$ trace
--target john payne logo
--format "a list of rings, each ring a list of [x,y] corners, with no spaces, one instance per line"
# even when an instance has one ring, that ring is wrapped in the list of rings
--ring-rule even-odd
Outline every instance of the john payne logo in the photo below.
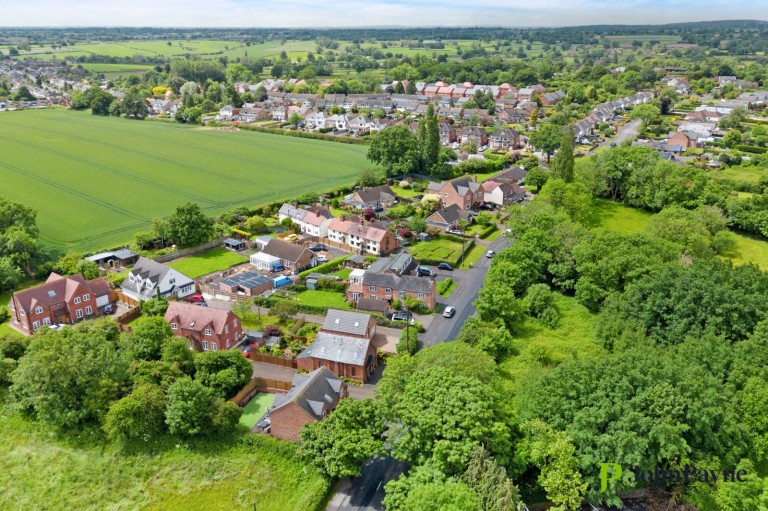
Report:
[[[733,468],[721,471],[715,470],[699,469],[691,465],[684,465],[681,470],[675,469],[665,469],[657,466],[653,470],[636,467],[631,468],[632,479],[630,483],[643,483],[648,486],[669,486],[682,484],[687,485],[695,482],[699,482],[714,486],[719,481],[726,482],[737,482],[742,483],[746,481],[747,471]],[[620,465],[615,463],[600,463],[600,480],[599,493],[607,491],[609,481],[620,481],[624,472]]]

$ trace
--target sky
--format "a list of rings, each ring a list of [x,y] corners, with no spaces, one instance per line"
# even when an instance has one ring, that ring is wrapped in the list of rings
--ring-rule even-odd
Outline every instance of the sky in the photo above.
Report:
[[[389,26],[470,26],[474,25],[522,27],[535,26],[567,26],[597,24],[655,24],[690,21],[733,19],[761,19],[768,8],[768,0],[753,0],[749,2],[736,2],[730,0],[442,0],[433,2],[408,0],[181,0],[14,0],[0,0],[0,26],[145,26],[178,27],[332,27]]]

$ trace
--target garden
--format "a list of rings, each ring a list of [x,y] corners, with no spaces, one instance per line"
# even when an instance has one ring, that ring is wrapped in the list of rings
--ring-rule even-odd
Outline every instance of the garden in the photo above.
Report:
[[[218,271],[225,270],[236,265],[248,262],[248,258],[237,253],[224,248],[218,247],[198,255],[184,258],[170,263],[169,266],[189,277],[193,279]]]

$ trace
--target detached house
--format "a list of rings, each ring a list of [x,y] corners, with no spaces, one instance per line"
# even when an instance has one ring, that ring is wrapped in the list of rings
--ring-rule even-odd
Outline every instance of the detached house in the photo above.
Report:
[[[428,193],[440,195],[444,209],[451,205],[455,205],[464,210],[471,210],[474,206],[483,204],[484,198],[484,192],[481,185],[476,182],[476,177],[471,177],[464,177],[440,183],[430,183],[428,189]]]
[[[100,316],[105,306],[110,303],[109,286],[102,277],[86,281],[80,274],[66,277],[51,272],[45,284],[12,294],[9,306],[14,328],[29,336],[43,326],[59,324],[72,324],[83,320]]]
[[[388,185],[377,186],[377,187],[359,190],[345,197],[343,204],[360,209],[382,207],[389,207],[397,203],[397,196]]]
[[[459,229],[459,220],[465,220],[471,223],[471,218],[468,211],[460,208],[455,204],[448,205],[449,206],[435,212],[426,218],[427,225],[434,228],[445,232]]]
[[[378,255],[386,255],[397,249],[398,245],[396,238],[386,229],[379,227],[336,218],[331,221],[328,227],[328,241],[331,245],[358,253],[368,253]]]
[[[494,204],[501,206],[524,200],[525,194],[525,190],[516,184],[507,182],[499,182],[492,180],[486,180],[483,184],[485,202]]]
[[[695,132],[691,131],[681,131],[676,133],[672,136],[668,138],[667,143],[669,145],[680,145],[684,149],[697,147],[698,141],[698,136]]]
[[[271,238],[261,251],[250,256],[250,263],[260,269],[265,270],[287,269],[296,273],[308,268],[317,266],[317,257],[315,253],[299,245],[287,242],[276,238]]]
[[[281,222],[286,218],[291,218],[293,222],[300,226],[301,232],[312,236],[321,237],[327,237],[328,233],[328,226],[333,218],[326,209],[327,216],[306,209],[295,207],[289,204],[283,204],[278,212],[278,218]]]
[[[377,364],[376,349],[372,342],[376,334],[376,320],[369,314],[329,309],[322,327],[317,333],[315,341],[297,357],[297,368],[312,371],[324,366],[338,376],[353,379],[364,383],[374,370]]]
[[[128,297],[138,302],[150,300],[157,297],[159,292],[160,296],[167,298],[174,296],[181,299],[195,292],[195,285],[193,280],[180,272],[165,265],[140,256],[138,260],[121,285],[122,292]]]
[[[362,275],[362,279],[351,284],[347,292],[347,300],[354,302],[358,302],[362,299],[386,301],[390,306],[393,300],[402,300],[407,297],[415,298],[422,302],[432,312],[436,304],[436,285],[434,279],[408,275],[399,276],[389,272],[377,272],[369,270]]]
[[[228,310],[197,306],[193,304],[181,302],[170,302],[164,318],[169,324],[174,335],[187,338],[191,349],[199,351],[210,351],[225,350],[234,346],[242,340],[243,334],[242,327],[238,318],[234,313]]]
[[[478,148],[488,144],[488,133],[483,129],[476,126],[470,126],[462,129],[460,133],[460,143],[465,144],[474,143]]]
[[[348,385],[325,367],[322,366],[307,374],[296,374],[293,379],[293,386],[287,394],[276,396],[275,400],[269,411],[270,423],[270,433],[276,438],[295,442],[300,440],[299,431],[304,424],[317,422],[326,418],[336,407],[340,400],[348,396]]]
[[[498,130],[489,137],[489,145],[491,148],[506,149],[514,149],[518,147],[520,143],[520,137],[514,129],[503,128]]]

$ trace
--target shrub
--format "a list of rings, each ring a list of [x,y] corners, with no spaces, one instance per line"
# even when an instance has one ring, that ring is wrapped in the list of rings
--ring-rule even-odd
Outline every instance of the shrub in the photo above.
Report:
[[[282,337],[283,332],[280,326],[276,325],[268,325],[264,330],[264,337],[268,338],[271,337]]]
[[[412,237],[412,232],[409,228],[405,227],[398,230],[398,235],[403,238],[408,238]]]
[[[104,279],[113,287],[118,287],[122,284],[126,277],[126,274],[116,273],[110,273],[106,275],[105,274]]]
[[[415,354],[418,350],[419,346],[418,337],[418,327],[410,326],[403,330],[396,348],[398,353],[408,353],[411,355]]]

